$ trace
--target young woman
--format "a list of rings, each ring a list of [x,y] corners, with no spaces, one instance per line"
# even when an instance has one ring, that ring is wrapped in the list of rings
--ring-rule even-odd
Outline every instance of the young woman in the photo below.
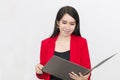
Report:
[[[54,29],[53,33],[49,38],[42,40],[41,44],[40,59],[40,63],[36,65],[35,69],[36,71],[36,75],[39,79],[50,80],[62,80],[52,75],[42,72],[42,70],[41,70],[48,61],[53,55],[56,55],[70,61],[83,66],[90,69],[91,67],[89,53],[86,39],[81,36],[80,31],[80,27],[79,16],[76,10],[71,6],[64,6],[58,11],[55,22]],[[76,73],[72,72],[67,74],[74,80],[90,80],[90,74],[83,76],[80,72],[78,76]]]

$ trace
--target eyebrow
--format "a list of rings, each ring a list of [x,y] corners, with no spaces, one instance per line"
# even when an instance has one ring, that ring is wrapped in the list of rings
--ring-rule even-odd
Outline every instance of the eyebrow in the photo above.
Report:
[[[65,20],[60,20],[66,22],[68,21]],[[74,22],[69,22],[72,23],[76,23]]]

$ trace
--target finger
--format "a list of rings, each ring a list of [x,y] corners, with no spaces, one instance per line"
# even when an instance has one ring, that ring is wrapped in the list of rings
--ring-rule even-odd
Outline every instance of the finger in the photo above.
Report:
[[[38,70],[40,70],[38,66],[35,67],[36,72],[38,72]]]
[[[87,79],[89,77],[91,73],[88,74],[84,76],[86,77]]]
[[[84,77],[80,71],[79,73],[80,77]]]
[[[40,70],[39,66],[36,66],[36,71],[40,71]]]
[[[76,73],[72,72],[71,72],[74,76],[78,78],[79,77]]]
[[[41,69],[43,68],[43,65],[39,64],[38,63],[38,68]]]
[[[42,74],[43,73],[41,69],[37,68],[36,67],[36,71],[38,74]]]
[[[37,64],[35,68],[36,72],[36,73],[41,74],[43,73],[41,69],[42,69],[43,66],[41,64]]]
[[[70,78],[74,79],[75,80],[77,79],[76,76],[75,76],[71,73],[69,73]]]

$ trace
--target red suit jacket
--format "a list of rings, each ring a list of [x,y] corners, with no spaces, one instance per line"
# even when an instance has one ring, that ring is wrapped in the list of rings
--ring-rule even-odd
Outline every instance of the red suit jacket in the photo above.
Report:
[[[89,53],[86,39],[82,37],[73,35],[71,35],[70,48],[70,61],[76,63],[85,67],[91,69],[91,67]],[[48,61],[54,54],[55,48],[55,43],[58,36],[57,36],[53,38],[48,38],[42,41],[41,45],[40,54],[40,64],[45,65]],[[50,80],[50,74],[44,73],[42,75],[36,74],[36,75],[39,79]],[[90,80],[90,79],[91,78],[87,79]]]

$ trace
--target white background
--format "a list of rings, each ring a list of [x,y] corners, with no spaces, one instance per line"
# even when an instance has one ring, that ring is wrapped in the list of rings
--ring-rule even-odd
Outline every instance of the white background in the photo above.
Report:
[[[50,36],[53,30],[55,17],[56,17],[57,12],[62,6],[69,5],[73,6],[78,12],[80,16],[81,28],[81,30],[82,36],[86,38],[88,42],[89,49],[92,67],[102,60],[111,55],[115,53],[120,53],[120,1],[118,0],[50,0],[0,0],[0,80],[38,80],[35,75],[35,69],[34,71],[35,66],[39,61],[39,52],[40,44],[41,40]],[[120,55],[118,54],[113,58],[108,61],[92,72],[91,80],[120,80],[119,71],[120,73]]]

